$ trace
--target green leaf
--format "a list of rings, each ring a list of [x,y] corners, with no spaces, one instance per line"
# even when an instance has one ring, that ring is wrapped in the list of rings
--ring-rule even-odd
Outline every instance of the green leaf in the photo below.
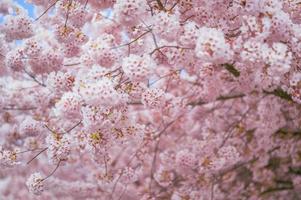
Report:
[[[289,169],[289,173],[292,173],[297,175],[301,175],[301,167],[294,167],[290,166]]]
[[[245,135],[246,135],[247,142],[249,143],[253,140],[254,136],[254,131],[255,133],[256,127],[255,129],[247,130]]]
[[[233,64],[226,63],[221,65],[224,66],[226,70],[230,72],[233,76],[238,77],[240,76],[240,71],[237,70]]]
[[[269,91],[263,90],[263,92],[267,94],[274,95],[281,98],[285,100],[292,101],[293,101],[292,97],[285,91],[280,88],[278,88],[273,91]]]
[[[291,129],[285,128],[281,128],[279,129],[275,132],[277,136],[278,136],[282,139],[289,139],[293,137],[297,137],[300,138],[301,136],[301,129]]]
[[[285,91],[280,88],[276,89],[273,91],[273,93],[274,95],[286,100],[292,101],[292,97]]]
[[[274,156],[276,157],[271,157],[268,162],[268,165],[266,167],[270,169],[275,170],[280,167],[281,163],[281,159],[282,158],[278,157]]]

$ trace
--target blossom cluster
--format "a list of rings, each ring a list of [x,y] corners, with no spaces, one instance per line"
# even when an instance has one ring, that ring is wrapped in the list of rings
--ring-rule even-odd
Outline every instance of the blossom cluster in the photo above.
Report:
[[[30,199],[149,200],[170,200],[283,199],[293,200],[301,198],[300,190],[301,186],[301,139],[301,6],[298,0],[115,0],[24,0],[35,8],[33,13],[18,5],[20,1],[2,0],[0,5],[0,199]]]

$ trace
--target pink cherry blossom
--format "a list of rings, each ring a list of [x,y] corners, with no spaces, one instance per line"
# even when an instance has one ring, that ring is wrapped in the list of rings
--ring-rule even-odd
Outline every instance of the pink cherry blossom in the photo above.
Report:
[[[44,187],[43,178],[41,174],[37,172],[37,173],[32,174],[28,179],[26,182],[26,184],[28,188],[29,192],[34,193],[32,194],[38,195],[42,194],[43,190],[44,192]]]
[[[34,199],[99,200],[225,200],[248,199],[252,200],[279,199],[291,200],[300,199],[301,148],[301,8],[299,0],[106,0],[27,0],[21,1],[1,0],[0,8],[0,199],[15,199],[30,200]]]

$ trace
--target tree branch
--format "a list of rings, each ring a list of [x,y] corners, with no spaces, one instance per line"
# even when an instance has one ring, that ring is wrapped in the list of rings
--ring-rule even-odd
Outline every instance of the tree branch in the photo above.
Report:
[[[156,0],[156,1],[158,5],[159,10],[167,11],[166,10],[164,6],[160,0]]]
[[[56,5],[56,3],[60,0],[57,0],[47,8],[39,17],[34,20],[37,21],[48,12],[48,10],[52,8],[52,7]]]
[[[49,148],[47,147],[45,148],[36,155],[30,160],[26,163],[29,164],[36,158],[41,154]]]
[[[46,85],[38,80],[36,78],[34,75],[28,72],[24,69],[24,72],[35,81],[35,82],[44,87],[46,87]]]
[[[55,173],[60,165],[60,164],[62,161],[61,159],[57,164],[55,169],[46,177],[43,179],[43,181],[47,179]]]

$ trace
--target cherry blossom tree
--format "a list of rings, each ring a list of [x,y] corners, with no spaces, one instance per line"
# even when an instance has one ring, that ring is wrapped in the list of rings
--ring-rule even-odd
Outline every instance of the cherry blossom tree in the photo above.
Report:
[[[26,0],[34,6],[35,17],[30,16],[28,11],[12,0],[0,0],[0,7],[0,109],[0,199],[15,200],[49,199],[86,200],[183,200],[286,199],[290,200],[301,199],[301,2],[297,0],[63,0]]]

